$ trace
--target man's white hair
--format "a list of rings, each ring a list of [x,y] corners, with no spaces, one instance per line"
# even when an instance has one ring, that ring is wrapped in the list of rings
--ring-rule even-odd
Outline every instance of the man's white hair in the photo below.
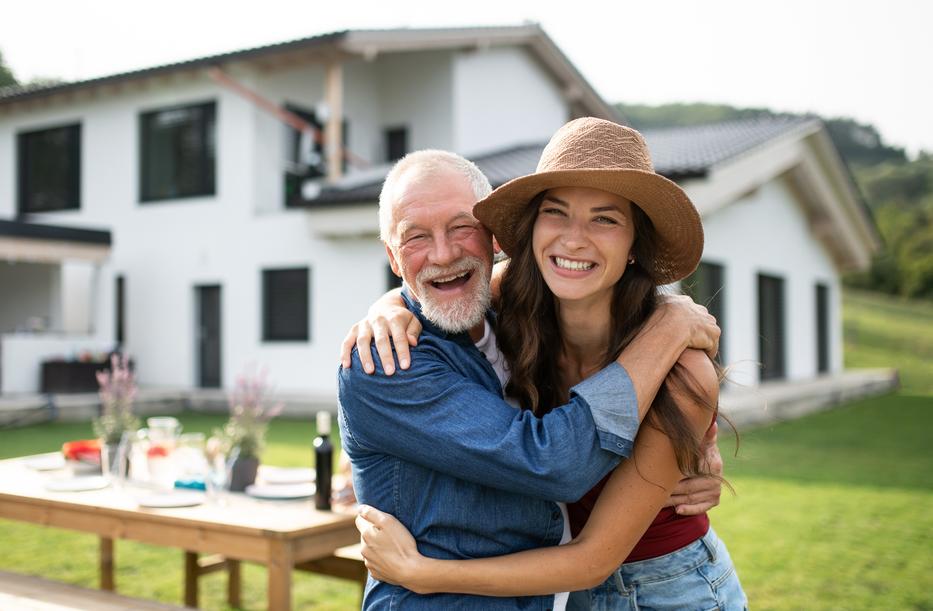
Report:
[[[379,197],[379,215],[380,239],[389,245],[394,231],[392,208],[395,203],[394,198],[396,185],[403,176],[410,172],[417,172],[420,177],[430,177],[444,171],[452,170],[464,176],[470,184],[477,201],[486,197],[492,190],[490,182],[474,163],[456,153],[433,149],[427,149],[410,153],[398,161],[387,175]]]

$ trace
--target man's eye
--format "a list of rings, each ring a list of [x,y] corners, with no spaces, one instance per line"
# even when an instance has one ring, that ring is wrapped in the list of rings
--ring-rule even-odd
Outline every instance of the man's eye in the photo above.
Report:
[[[417,234],[410,236],[405,239],[405,243],[410,243],[419,241],[425,238],[425,234]]]

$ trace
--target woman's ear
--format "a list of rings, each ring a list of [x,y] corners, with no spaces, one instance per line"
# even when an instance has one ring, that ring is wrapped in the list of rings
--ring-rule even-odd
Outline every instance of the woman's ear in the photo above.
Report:
[[[503,251],[502,250],[495,236],[493,236],[493,246],[494,254],[498,254]]]

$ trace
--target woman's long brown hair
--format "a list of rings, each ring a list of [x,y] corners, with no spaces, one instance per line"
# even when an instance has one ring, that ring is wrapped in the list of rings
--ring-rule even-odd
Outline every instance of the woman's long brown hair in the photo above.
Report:
[[[519,223],[518,232],[523,241],[511,259],[501,285],[500,312],[497,328],[498,345],[510,366],[511,377],[505,393],[519,400],[520,404],[540,416],[569,401],[569,391],[560,370],[557,357],[562,351],[557,300],[546,284],[538,267],[532,249],[532,231],[544,192],[530,202]],[[635,259],[613,289],[609,343],[601,366],[612,363],[643,327],[659,302],[656,284],[649,271],[654,267],[657,240],[655,229],[646,214],[632,203],[635,238],[631,253]],[[717,409],[704,395],[698,383],[685,367],[677,363],[659,390],[644,422],[660,430],[671,439],[680,471],[687,476],[709,473],[703,465],[703,450],[687,419],[673,400],[671,392],[684,394],[710,410],[711,420]]]

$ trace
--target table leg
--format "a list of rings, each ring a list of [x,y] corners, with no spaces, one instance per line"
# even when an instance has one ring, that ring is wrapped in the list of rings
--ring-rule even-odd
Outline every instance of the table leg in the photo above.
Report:
[[[290,541],[278,540],[269,540],[268,580],[268,609],[279,611],[291,611],[291,579],[294,562],[292,545]]]
[[[227,583],[227,599],[229,606],[236,608],[241,607],[241,566],[239,560],[231,559],[227,559],[228,582]]]
[[[186,607],[198,608],[198,581],[199,577],[198,552],[184,551],[184,603]]]
[[[115,591],[114,570],[114,542],[112,538],[100,536],[99,555],[100,589],[110,591]]]

